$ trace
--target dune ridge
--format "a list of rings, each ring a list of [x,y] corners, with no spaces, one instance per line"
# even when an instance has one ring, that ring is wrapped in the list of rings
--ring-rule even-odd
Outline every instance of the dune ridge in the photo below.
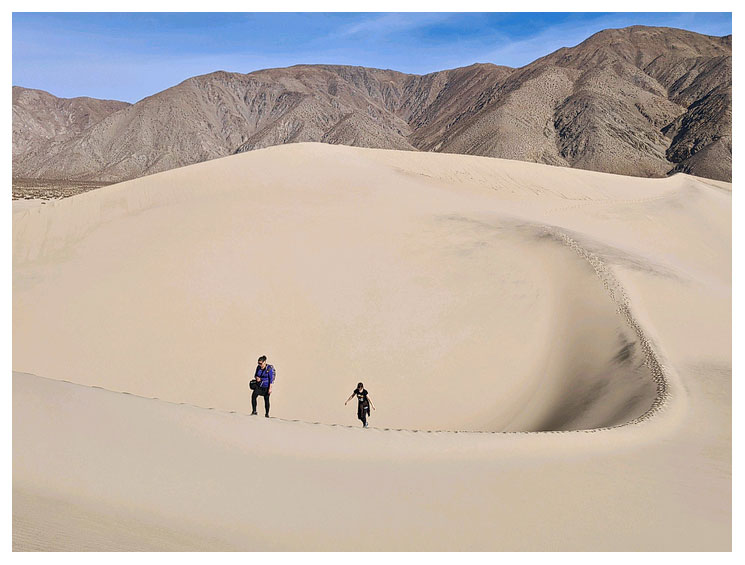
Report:
[[[298,144],[262,149],[111,186],[51,204],[14,207],[13,428],[14,549],[21,550],[95,548],[460,550],[725,549],[731,546],[731,402],[731,186],[681,174],[665,179],[635,178],[482,157]],[[271,419],[250,417],[246,381],[262,352],[279,368]],[[363,379],[378,406],[366,431],[355,425],[354,408],[342,404],[357,381]],[[359,538],[360,506],[346,503],[362,484],[369,494],[363,538]],[[252,489],[252,476],[272,476],[272,489]],[[259,513],[268,530],[282,535],[264,536],[254,528]]]
[[[640,423],[650,418],[665,407],[669,400],[670,393],[665,370],[642,328],[634,318],[629,301],[622,286],[605,265],[600,257],[584,248],[562,230],[546,225],[530,226],[542,233],[541,237],[546,237],[559,242],[573,251],[591,266],[596,276],[617,308],[617,312],[631,329],[636,337],[636,341],[627,341],[615,357],[623,357],[631,355],[630,351],[638,344],[642,352],[643,363],[648,370],[648,375],[655,384],[655,394],[650,396],[651,405],[639,415],[629,417],[628,421],[607,425],[600,425],[586,429],[508,430],[426,430],[394,428],[399,431],[453,431],[465,433],[529,433],[583,431],[595,432]],[[209,410],[220,410],[220,407],[206,406],[184,402],[172,401],[151,396],[145,396],[125,390],[118,391],[95,385],[88,385],[95,388],[167,402],[179,405],[188,405]],[[63,382],[74,384],[74,381],[59,379]],[[236,413],[236,410],[223,410],[229,413]],[[297,422],[303,421],[296,419],[284,419]],[[315,424],[323,424],[323,422],[305,422]],[[578,390],[573,390],[571,394],[577,394]],[[333,423],[332,426],[345,425]]]
[[[564,429],[605,428],[644,418],[644,414],[654,411],[667,400],[667,387],[661,367],[641,330],[631,316],[628,303],[619,284],[598,256],[585,250],[573,239],[559,229],[545,224],[527,223],[523,220],[518,241],[512,241],[509,214],[501,213],[493,218],[481,219],[466,210],[460,215],[441,215],[439,206],[427,213],[434,214],[434,233],[446,238],[461,238],[455,245],[456,259],[466,268],[475,268],[475,262],[508,260],[518,267],[513,279],[522,280],[526,277],[540,287],[535,292],[546,295],[547,313],[536,312],[533,327],[538,335],[543,333],[548,341],[541,342],[536,336],[534,347],[523,354],[525,363],[534,363],[533,368],[525,368],[521,355],[511,355],[522,362],[513,361],[516,373],[499,392],[503,398],[484,401],[473,397],[469,399],[472,407],[459,407],[457,415],[447,419],[445,429],[461,429],[475,431],[560,431]],[[106,189],[102,192],[83,194],[73,199],[34,209],[23,209],[15,225],[16,257],[20,279],[24,275],[24,266],[41,264],[71,251],[83,257],[86,252],[78,243],[95,235],[97,229],[146,214],[170,214],[169,210],[201,202],[208,196],[203,187],[207,185],[215,186],[219,168],[203,168],[202,182],[185,186],[172,177],[179,176],[185,179],[195,171],[182,170],[179,175],[167,175],[162,183],[143,182],[139,188],[137,181]],[[94,376],[89,369],[86,376],[76,375],[68,368],[66,373],[60,373],[59,367],[81,366],[88,353],[79,352],[80,360],[70,359],[69,353],[56,348],[56,353],[45,352],[50,359],[56,356],[67,361],[56,363],[58,367],[53,373],[37,369],[29,372],[85,384],[99,383],[113,390],[122,390],[149,397],[155,396],[200,405],[211,401],[214,407],[245,410],[245,399],[236,404],[233,391],[220,396],[213,393],[202,396],[204,389],[185,395],[182,385],[176,385],[177,372],[172,368],[168,379],[161,374],[150,377],[162,381],[160,389],[147,382],[132,383],[126,366],[118,367],[119,377],[111,381],[105,376]],[[411,289],[418,295],[407,295],[406,300],[421,300],[420,294],[427,298],[410,312],[412,316],[426,307],[434,307],[458,324],[452,332],[468,331],[468,321],[448,313],[447,295],[461,287],[447,285],[448,294],[438,288],[429,298],[426,287],[418,283]],[[286,280],[298,280],[307,275],[307,266],[300,256],[300,265],[294,257],[289,260],[288,272],[272,280],[279,304],[303,299],[303,288],[293,283],[287,286]],[[149,295],[164,284],[157,281],[175,277],[186,279],[188,271],[193,268],[190,258],[186,267],[179,267],[171,273],[147,268],[141,278],[131,286],[136,288],[148,283],[152,289],[126,290],[144,301],[153,300]],[[530,244],[523,249],[536,254],[527,261],[515,258],[510,246],[522,244],[522,239],[559,242],[583,259],[575,265],[551,258],[557,251],[548,246]],[[501,301],[514,298],[508,293],[505,299],[489,289],[488,282],[477,281],[464,287],[463,309],[479,308],[477,296],[499,305],[494,315],[503,315]],[[65,310],[56,315],[58,332],[69,332],[73,327],[82,332],[98,332],[99,308],[109,308],[100,302],[90,310],[85,319],[78,322]],[[544,287],[543,274],[547,280],[559,280],[561,270],[574,273],[564,284],[568,288],[578,283],[587,286],[583,305],[578,302],[567,308],[561,304],[569,294],[560,292],[552,298],[557,291]],[[439,276],[450,251],[440,258],[443,249],[434,248],[436,260],[420,274],[408,254],[401,261],[401,270],[406,271],[400,282],[409,284],[413,276],[429,280]],[[443,429],[442,424],[428,415],[407,409],[408,416],[389,422],[393,428],[420,429]],[[300,420],[319,419],[333,423],[341,421],[338,415],[328,412],[320,395],[308,389],[302,391],[317,405],[320,415],[314,416],[308,408],[297,415]],[[227,183],[222,189],[209,188],[209,195],[219,206],[213,214],[220,215],[225,206],[233,206],[236,198],[247,198],[235,192],[231,184]],[[580,358],[580,351],[573,353],[576,358],[567,358],[563,351],[562,340],[573,340],[572,349],[582,349],[581,341],[588,339],[603,345],[592,345],[599,350],[589,361]],[[439,385],[435,379],[428,394],[444,408],[450,401],[451,392],[446,380]],[[91,283],[102,275],[96,273],[94,262],[100,255],[93,254],[81,265],[73,266],[69,278],[75,285],[78,268],[90,273]],[[575,329],[573,319],[585,315],[603,318],[595,323],[593,331],[607,334],[602,342],[580,325]],[[103,302],[115,302],[127,286],[105,277],[97,286],[111,286]],[[491,366],[484,366],[476,376],[479,383],[504,380],[505,376],[498,376],[499,366],[496,362]],[[125,260],[106,258],[112,268],[129,270],[136,265],[138,250],[134,247]],[[266,261],[280,262],[278,257],[292,253],[285,242],[274,244],[268,239],[266,243],[273,257]],[[371,326],[367,321],[354,319],[354,331],[371,335],[373,346],[386,340],[370,332]],[[632,352],[637,346],[640,353],[631,356],[637,367],[612,361],[621,348]],[[322,213],[329,209],[334,213],[334,204],[327,201],[322,189],[318,196],[313,195],[313,206]],[[165,221],[186,225],[194,223],[193,212],[189,211]],[[158,253],[174,256],[182,253],[180,243],[172,241]],[[611,301],[592,287],[598,283],[583,280],[593,275],[601,282]],[[459,354],[458,363],[468,363],[471,356],[480,354],[480,347],[470,347],[467,356]],[[486,332],[495,322],[485,317],[473,331]],[[237,238],[247,231],[242,225],[230,236],[234,254]],[[162,331],[172,331],[170,322],[154,321],[145,316],[140,324],[153,322],[162,324]],[[111,313],[111,320],[126,320],[130,313],[118,310]],[[352,368],[355,360],[344,358],[346,347],[333,353]],[[180,354],[188,356],[188,349],[201,346],[198,341],[189,345],[183,341]],[[423,362],[414,378],[419,379],[432,370]],[[82,306],[88,300],[83,289],[70,288],[69,292],[79,294]],[[371,225],[371,231],[363,230],[360,238],[376,237],[377,226]],[[189,289],[187,304],[205,298]],[[411,212],[407,207],[401,221],[407,221],[411,214],[419,214],[413,201]],[[560,334],[547,328],[562,319],[563,328]],[[395,316],[396,303],[386,307],[383,316]],[[227,271],[222,266],[220,277],[236,276],[231,265]],[[359,275],[360,279],[368,278],[373,273],[362,265]],[[499,342],[507,338],[508,333],[502,328],[493,340]],[[350,309],[365,308],[368,302],[364,296],[362,303],[352,302]],[[489,415],[490,405],[499,402],[500,408],[496,416]],[[71,339],[66,341],[69,352],[81,348]],[[444,327],[438,335],[438,340],[447,340],[449,329]],[[349,261],[356,261],[353,257],[356,247],[343,252]],[[294,417],[291,409],[300,403],[296,402],[279,416]],[[341,318],[341,332],[347,323],[344,311],[335,315]],[[271,196],[273,207],[285,197],[280,194]],[[133,353],[139,356],[145,344],[137,342]],[[247,286],[252,284],[249,267],[246,276],[241,279]],[[207,382],[208,375],[194,373],[193,378]],[[219,239],[224,236],[204,231],[205,237]],[[155,353],[154,363],[165,362],[163,355]],[[411,346],[409,355],[419,355],[416,344]],[[374,286],[365,293],[379,293],[382,287]],[[204,324],[207,319],[199,317],[189,323]],[[115,343],[102,343],[100,347],[119,348]],[[272,316],[284,311],[271,305]],[[327,382],[336,383],[341,377],[326,377]],[[233,331],[233,327],[226,327],[220,330],[227,340],[226,331]],[[321,271],[317,284],[327,284]],[[158,222],[156,228],[160,234],[166,224]],[[252,245],[244,244],[247,253],[255,251]],[[328,245],[324,236],[320,236],[319,245]],[[529,358],[542,358],[543,367]],[[346,285],[335,286],[339,292],[345,292]],[[410,230],[403,233],[405,238],[413,237]],[[541,271],[530,271],[539,262]],[[45,319],[48,315],[48,309],[39,312]],[[518,401],[509,400],[516,390]],[[488,273],[504,276],[498,269]],[[374,361],[368,357],[358,366]],[[380,209],[387,210],[388,202],[384,201]],[[615,343],[617,333],[621,338],[620,346]],[[481,258],[471,257],[482,249]],[[488,347],[488,334],[481,342]],[[615,309],[623,315],[616,321]],[[338,339],[333,331],[327,339]],[[210,239],[203,239],[195,245],[202,245]],[[98,365],[107,361],[100,355]],[[35,289],[34,293],[49,293],[40,289]],[[316,323],[325,323],[321,317],[309,327]],[[290,352],[291,344],[282,344]],[[23,367],[24,360],[18,360],[18,366]],[[216,281],[215,274],[209,273],[210,278]],[[314,152],[321,148],[310,145]],[[304,230],[315,229],[316,223]],[[355,279],[350,279],[347,284],[355,284]],[[208,309],[202,316],[211,316]],[[516,311],[513,316],[520,316],[522,312]],[[633,331],[623,330],[623,324]],[[578,406],[580,396],[584,405]],[[461,255],[465,256],[467,262],[462,262]],[[584,315],[576,308],[584,308]],[[293,315],[288,311],[281,316]],[[654,382],[652,387],[645,380]],[[91,292],[99,292],[91,286]],[[53,293],[60,289],[48,289]],[[533,331],[526,327],[525,332]]]

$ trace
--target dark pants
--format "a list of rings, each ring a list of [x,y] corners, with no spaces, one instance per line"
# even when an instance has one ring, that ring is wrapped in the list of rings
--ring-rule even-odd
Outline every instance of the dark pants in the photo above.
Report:
[[[252,412],[257,412],[257,396],[264,396],[265,411],[266,415],[269,415],[270,405],[270,395],[268,392],[268,388],[263,388],[259,387],[253,390],[251,399],[252,405]]]
[[[369,404],[358,402],[358,418],[363,422],[363,426],[367,421],[367,416],[369,416],[370,410]]]

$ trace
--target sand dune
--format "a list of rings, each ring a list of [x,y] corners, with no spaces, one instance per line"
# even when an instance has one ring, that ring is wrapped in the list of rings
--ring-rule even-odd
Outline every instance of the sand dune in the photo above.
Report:
[[[13,215],[14,545],[17,549],[578,549],[729,549],[731,545],[731,260],[731,185],[680,174],[666,179],[644,179],[480,157],[295,144],[246,153],[114,185],[42,206],[18,206]],[[251,419],[247,379],[262,352],[279,370],[270,421]],[[354,408],[342,403],[360,379],[376,401],[370,430],[357,429]],[[270,477],[271,489],[251,487],[251,477]],[[368,496],[363,503],[354,492],[362,484]],[[259,518],[270,527],[264,535],[255,528]]]

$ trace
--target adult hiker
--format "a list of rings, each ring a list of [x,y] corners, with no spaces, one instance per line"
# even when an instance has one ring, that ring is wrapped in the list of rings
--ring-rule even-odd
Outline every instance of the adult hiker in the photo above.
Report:
[[[274,367],[266,362],[267,357],[264,355],[258,358],[258,363],[254,377],[250,383],[250,387],[253,391],[251,399],[252,405],[252,411],[251,415],[257,415],[257,400],[258,396],[263,396],[265,409],[265,417],[269,418],[270,402],[270,396],[272,392],[272,388],[275,378],[275,371]]]
[[[358,401],[358,408],[357,417],[363,422],[363,427],[368,428],[367,418],[370,414],[370,405],[375,411],[375,408],[371,398],[367,390],[365,390],[362,382],[360,382],[345,403],[345,406],[356,394]]]

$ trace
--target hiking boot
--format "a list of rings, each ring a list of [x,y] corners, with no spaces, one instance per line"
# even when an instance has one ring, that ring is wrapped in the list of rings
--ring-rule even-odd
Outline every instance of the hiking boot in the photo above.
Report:
[[[253,415],[257,415],[257,413],[258,412],[254,411],[250,414]]]
[[[268,418],[270,417],[269,414],[265,414],[265,417]]]

